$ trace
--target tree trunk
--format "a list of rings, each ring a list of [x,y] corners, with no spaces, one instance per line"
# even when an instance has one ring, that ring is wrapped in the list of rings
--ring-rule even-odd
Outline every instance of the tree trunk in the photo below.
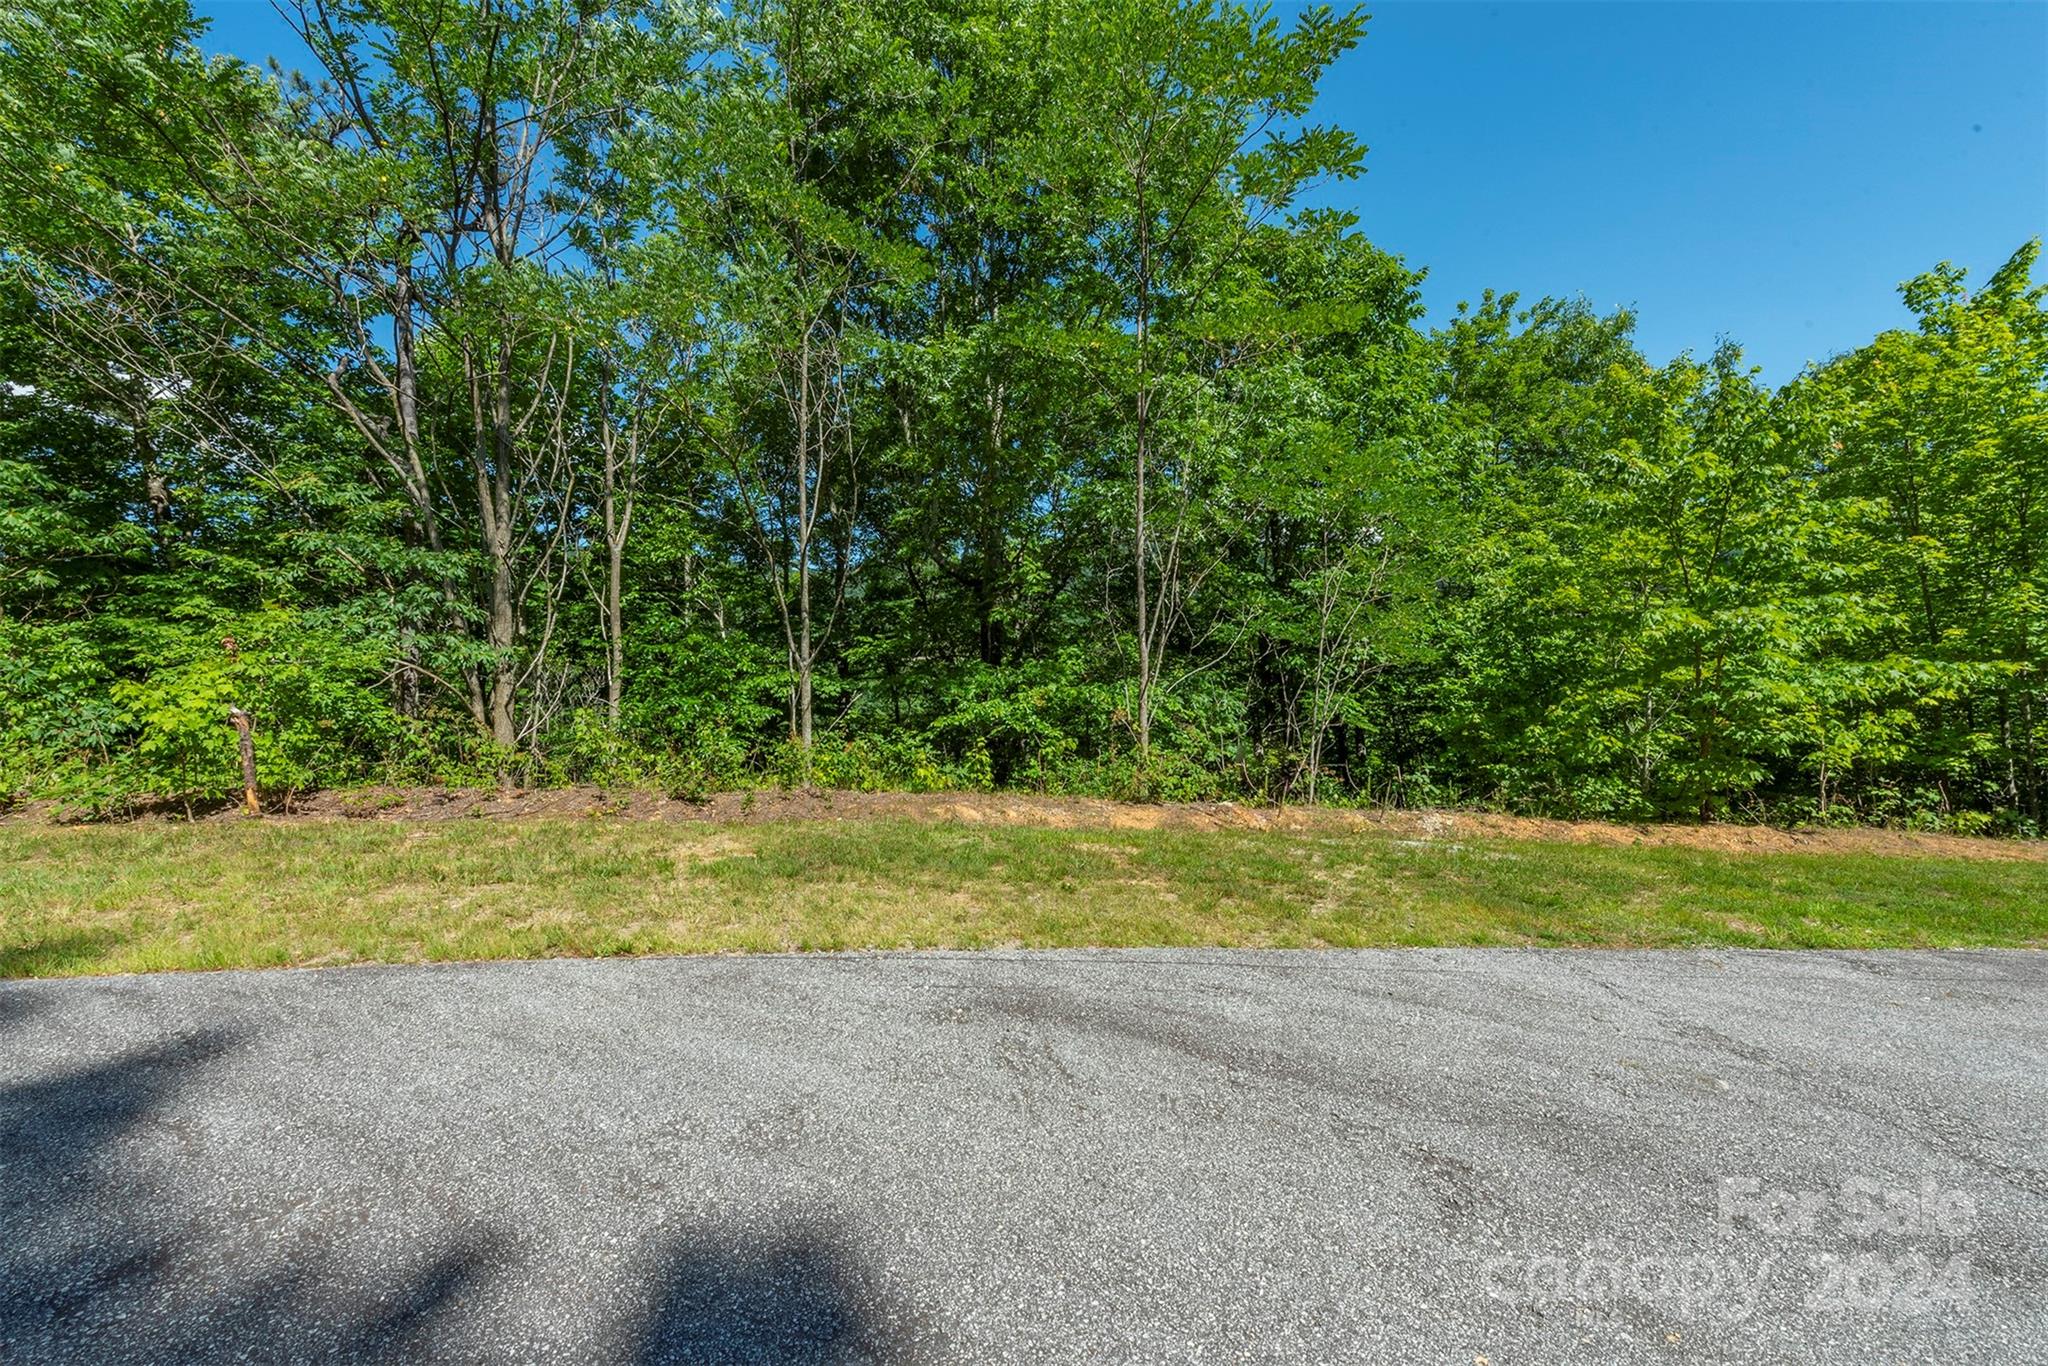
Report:
[[[253,730],[251,715],[238,707],[230,707],[229,720],[237,732],[240,764],[243,782],[243,812],[251,817],[261,815],[256,766],[253,748]]]
[[[606,580],[602,602],[607,716],[614,729],[620,724],[623,688],[623,555],[633,513],[638,471],[638,412],[629,408],[623,440],[613,420],[611,392],[617,378],[616,367],[608,363],[603,369],[600,405],[602,460],[601,515],[606,553]]]
[[[797,440],[798,541],[797,545],[798,631],[795,686],[798,739],[802,755],[802,778],[805,789],[812,787],[813,700],[812,695],[813,656],[810,581],[810,554],[820,491],[811,489],[813,442],[818,436],[813,421],[812,337],[807,327],[799,351],[799,396]],[[817,469],[822,486],[824,449],[821,441]]]
[[[623,535],[610,545],[609,554],[606,612],[608,621],[607,690],[607,712],[609,720],[615,729],[620,724],[623,686],[623,625],[622,590]]]
[[[2027,799],[2026,812],[2038,831],[2042,818],[2041,788],[2036,750],[2036,725],[2034,707],[2034,690],[2030,680],[2022,695],[2022,717]]]
[[[1143,389],[1141,360],[1141,386],[1137,400],[1137,433],[1135,445],[1134,543],[1135,601],[1139,672],[1137,710],[1137,725],[1140,771],[1148,765],[1152,698],[1152,662],[1146,506],[1147,442],[1145,426],[1149,395]]]
[[[516,510],[511,489],[511,465],[516,456],[510,385],[511,347],[501,341],[491,385],[486,449],[491,457],[491,469],[477,471],[480,498],[486,510],[485,537],[491,571],[487,640],[491,653],[488,721],[493,742],[506,750],[515,746],[518,738],[515,711],[516,673],[512,656],[519,628],[514,547]]]
[[[1135,602],[1139,663],[1137,724],[1140,780],[1148,766],[1152,707],[1153,657],[1147,533],[1147,502],[1149,391],[1149,264],[1150,228],[1141,184],[1139,196],[1138,237],[1140,258],[1135,325],[1138,382],[1136,394],[1134,444],[1135,469],[1133,558],[1135,574]]]
[[[814,733],[813,684],[814,667],[808,550],[807,544],[798,567],[798,593],[799,631],[797,667],[797,708],[804,788],[812,787],[812,750]]]
[[[423,544],[432,552],[441,550],[439,529],[420,447],[417,356],[413,313],[415,294],[411,256],[418,246],[420,238],[409,223],[402,226],[393,271],[392,328],[394,401],[403,458],[401,478],[413,506],[401,529],[408,550]],[[400,657],[394,680],[396,708],[401,716],[414,717],[420,713],[421,673],[418,644],[408,626],[402,633]],[[444,578],[441,585],[442,597],[453,617],[454,587]]]
[[[172,532],[173,508],[167,480],[157,463],[155,446],[150,433],[147,400],[138,397],[131,417],[133,446],[138,467],[142,475],[149,535],[159,563],[167,565],[172,561]]]
[[[607,558],[604,609],[606,701],[608,719],[615,729],[620,723],[623,687],[623,552],[632,513],[631,497],[622,498],[616,436],[606,436],[602,513]],[[634,457],[629,438],[628,462]]]
[[[516,632],[512,567],[508,548],[494,548],[489,641],[493,654],[489,703],[489,720],[493,743],[508,749],[514,747],[518,739],[514,707],[516,680],[510,656]]]

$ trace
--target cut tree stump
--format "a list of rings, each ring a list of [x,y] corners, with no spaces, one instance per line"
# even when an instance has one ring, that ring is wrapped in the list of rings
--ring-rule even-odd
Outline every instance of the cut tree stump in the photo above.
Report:
[[[252,816],[261,815],[254,753],[252,719],[250,714],[238,707],[230,707],[229,719],[237,732],[241,767],[244,787],[243,808],[245,814]]]

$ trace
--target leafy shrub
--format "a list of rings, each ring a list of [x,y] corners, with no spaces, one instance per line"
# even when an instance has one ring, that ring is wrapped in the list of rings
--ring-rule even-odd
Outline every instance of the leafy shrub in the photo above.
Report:
[[[544,738],[538,748],[541,755],[540,770],[542,781],[553,785],[587,783],[607,788],[638,786],[654,780],[659,766],[659,757],[643,749],[599,711],[580,707]]]
[[[135,759],[160,787],[155,795],[187,802],[225,797],[241,789],[236,737],[227,723],[229,708],[240,707],[254,717],[254,750],[260,786],[290,795],[317,786],[341,786],[370,777],[378,754],[388,749],[403,728],[383,691],[366,683],[381,671],[380,652],[280,608],[234,618],[191,622],[185,630],[157,632],[142,675],[113,684],[112,695],[133,733]]]

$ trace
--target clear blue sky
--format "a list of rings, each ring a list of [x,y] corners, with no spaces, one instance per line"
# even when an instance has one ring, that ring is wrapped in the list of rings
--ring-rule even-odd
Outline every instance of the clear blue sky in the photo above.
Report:
[[[1733,336],[1774,383],[1906,319],[1895,285],[1947,258],[1983,277],[2029,237],[2048,234],[2048,1],[1722,0],[1381,0],[1362,44],[1326,78],[1320,116],[1353,129],[1370,147],[1367,176],[1320,196],[1356,210],[1369,237],[1430,271],[1424,294],[1435,318],[1486,288],[1586,297],[1600,307],[1635,306],[1642,345],[1657,360]],[[260,61],[290,40],[266,0],[197,0],[215,22],[210,46]]]
[[[1894,286],[1948,258],[1982,278],[2028,238],[2048,234],[2048,3],[1993,4],[1982,0],[1782,2],[1387,0],[1373,8],[1366,40],[1325,80],[1322,113],[1368,142],[1367,174],[1325,197],[1356,209],[1370,238],[1430,271],[1424,297],[1438,317],[1487,287],[1586,298],[1603,308],[1634,305],[1643,346],[1657,360],[1733,336],[1773,382],[1908,319]]]

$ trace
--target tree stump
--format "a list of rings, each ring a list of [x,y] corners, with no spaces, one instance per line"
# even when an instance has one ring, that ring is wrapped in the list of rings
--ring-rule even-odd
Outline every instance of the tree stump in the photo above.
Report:
[[[253,746],[252,717],[239,707],[230,707],[229,720],[237,731],[240,760],[244,788],[243,807],[245,814],[252,816],[260,815],[257,775]]]

